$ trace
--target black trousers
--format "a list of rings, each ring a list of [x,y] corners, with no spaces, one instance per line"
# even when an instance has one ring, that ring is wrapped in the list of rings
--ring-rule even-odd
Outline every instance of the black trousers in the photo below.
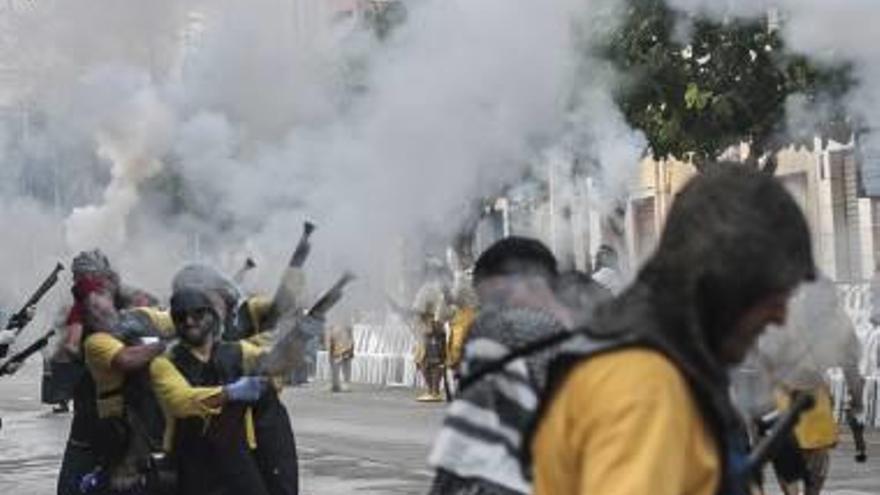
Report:
[[[175,432],[174,463],[178,470],[178,495],[270,495],[254,452],[248,446],[244,429],[244,408],[238,404],[226,406],[221,414],[215,418],[207,432],[203,432],[200,428],[187,427]]]
[[[254,406],[254,418],[257,443],[256,458],[270,495],[298,495],[299,491],[298,474],[298,461],[295,440],[289,415],[285,407],[279,398],[277,393],[270,391]]]
[[[98,465],[98,458],[92,448],[69,441],[65,449],[57,483],[57,495],[80,495],[79,485],[81,478],[95,469]]]

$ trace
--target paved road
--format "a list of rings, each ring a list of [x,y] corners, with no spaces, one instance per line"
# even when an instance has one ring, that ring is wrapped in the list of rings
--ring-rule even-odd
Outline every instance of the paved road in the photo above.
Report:
[[[304,495],[397,495],[424,494],[431,478],[424,461],[430,444],[442,415],[442,405],[416,404],[411,390],[358,387],[350,393],[331,394],[320,384],[285,391],[284,400],[292,414],[300,452]],[[0,381],[0,410],[4,423],[0,436],[0,495],[41,495],[54,493],[54,483],[69,422],[69,415],[54,415],[38,403],[38,392],[35,386],[39,366],[32,365],[20,375]],[[847,439],[835,453],[827,495],[880,495],[880,434],[872,434],[870,439],[872,458],[868,465],[857,465],[851,461],[852,448]]]
[[[427,450],[442,415],[442,405],[427,405],[414,402],[412,390],[356,387],[354,391],[331,395],[323,384],[311,384],[305,387],[286,390],[282,397],[292,415],[297,438],[304,495],[396,495],[425,493],[431,475],[425,465]],[[39,365],[30,364],[18,375],[0,380],[0,416],[4,419],[0,434],[0,495],[52,495],[71,416],[53,414],[39,402],[37,384]]]

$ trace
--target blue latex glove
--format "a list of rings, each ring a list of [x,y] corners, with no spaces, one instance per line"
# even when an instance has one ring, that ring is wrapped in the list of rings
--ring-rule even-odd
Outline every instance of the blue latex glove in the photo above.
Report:
[[[258,400],[266,389],[268,384],[268,377],[256,377],[246,376],[241,378],[223,388],[229,400],[243,402],[254,402]]]

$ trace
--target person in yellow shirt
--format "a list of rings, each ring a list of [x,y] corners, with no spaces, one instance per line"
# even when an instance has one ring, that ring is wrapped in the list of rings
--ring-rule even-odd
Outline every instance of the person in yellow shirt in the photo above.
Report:
[[[325,345],[331,373],[331,392],[341,392],[346,390],[351,380],[351,367],[355,352],[353,329],[353,324],[349,322],[329,325],[325,334]]]
[[[441,261],[430,257],[426,262],[426,279],[416,293],[411,310],[413,330],[417,339],[413,359],[429,390],[415,399],[420,402],[443,402],[442,386],[445,372],[447,343],[446,325],[450,315],[446,292],[446,284],[444,266]]]
[[[113,426],[116,419],[100,419],[97,410],[96,384],[85,363],[85,340],[93,333],[115,333],[126,328],[108,324],[113,323],[119,315],[116,310],[131,309],[151,298],[143,296],[147,293],[126,288],[104,254],[98,249],[80,252],[72,261],[71,268],[73,279],[72,294],[74,302],[65,320],[66,332],[64,348],[73,358],[81,372],[74,389],[74,411],[70,431],[58,475],[57,488],[58,495],[69,495],[80,493],[80,483],[84,477],[99,470],[102,462],[106,464],[107,456],[103,455],[104,459],[99,458],[100,450],[108,446],[108,440],[112,440],[114,429],[101,427]],[[139,368],[138,361],[142,359],[148,360],[151,353],[158,352],[161,346],[141,348],[131,344],[131,349],[115,346],[104,351],[105,361],[102,366],[106,369],[114,369],[113,373],[102,371],[98,372],[108,375],[125,373],[123,368]],[[143,320],[126,318],[124,324],[141,323],[130,328],[142,328]],[[104,321],[97,321],[96,315],[104,315]],[[142,297],[130,297],[132,293],[138,293]]]
[[[686,185],[673,204],[656,251],[640,271],[634,283],[617,298],[598,308],[594,322],[551,358],[542,409],[530,443],[535,495],[713,495],[747,493],[750,473],[744,471],[745,448],[742,426],[729,397],[728,367],[741,361],[768,325],[785,323],[788,299],[798,285],[815,277],[809,230],[801,211],[781,183],[769,176],[734,164],[718,164]],[[598,344],[617,341],[616,345]]]
[[[469,331],[460,368],[461,378],[458,392],[447,410],[444,421],[430,452],[428,464],[437,470],[430,490],[430,495],[502,495],[531,493],[530,483],[520,464],[527,430],[536,412],[540,374],[532,359],[518,358],[489,376],[477,377],[482,369],[521,346],[550,335],[568,334],[571,322],[566,310],[556,300],[553,290],[558,274],[556,259],[547,246],[535,239],[513,236],[497,241],[480,255],[474,268],[473,283],[479,303],[479,311]]]
[[[777,452],[774,461],[777,478],[784,493],[795,495],[801,492],[801,478],[805,495],[816,495],[820,493],[830,468],[830,450],[836,446],[839,434],[826,372],[830,368],[841,368],[849,397],[847,410],[849,414],[859,415],[863,409],[863,380],[859,372],[860,344],[851,320],[840,302],[835,284],[825,276],[819,276],[816,281],[803,287],[792,301],[789,321],[786,325],[762,338],[754,356],[764,375],[776,389],[776,410],[787,410],[794,396],[803,393],[811,393],[815,399],[815,405],[801,416],[794,430],[795,448]],[[765,397],[763,402],[770,406],[772,401]],[[785,466],[795,466],[789,473]]]
[[[263,350],[247,341],[227,342],[221,340],[221,319],[205,292],[193,289],[183,289],[174,292],[171,301],[171,313],[179,341],[166,355],[156,358],[150,365],[150,377],[153,388],[166,417],[165,445],[172,457],[177,472],[178,492],[190,495],[269,495],[267,484],[260,470],[255,452],[256,445],[251,405],[267,393],[268,378],[247,375],[255,370]]]
[[[190,264],[182,268],[175,276],[172,282],[172,290],[195,289],[203,292],[210,300],[221,321],[222,339],[229,342],[237,342],[243,339],[257,346],[267,346],[272,340],[273,322],[281,313],[304,306],[305,277],[296,253],[284,273],[279,291],[280,297],[271,298],[259,295],[244,298],[233,281],[212,267],[201,264]],[[265,394],[253,408],[255,434],[258,446],[257,455],[263,476],[268,482],[271,495],[295,495],[299,494],[298,461],[294,434],[289,414],[280,399],[281,381],[276,378],[273,382],[276,392]],[[276,308],[276,302],[282,307]]]
[[[449,323],[449,337],[447,342],[446,359],[446,370],[451,370],[457,379],[464,352],[464,348],[468,335],[477,313],[478,299],[473,286],[472,278],[465,273],[456,275],[452,290],[452,316]]]
[[[116,309],[113,288],[108,286],[90,293],[85,302],[85,337],[83,343],[83,353],[86,366],[95,384],[97,416],[95,448],[101,463],[109,474],[109,489],[114,490],[125,490],[144,485],[148,475],[142,468],[153,452],[160,450],[164,420],[150,388],[145,372],[150,362],[166,348],[162,338],[170,338],[170,325],[164,324],[149,308],[139,308],[120,311]]]

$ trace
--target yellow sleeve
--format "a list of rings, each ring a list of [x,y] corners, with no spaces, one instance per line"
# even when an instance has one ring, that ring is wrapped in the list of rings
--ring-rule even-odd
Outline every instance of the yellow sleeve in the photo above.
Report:
[[[125,347],[121,341],[106,332],[98,332],[88,336],[83,345],[83,352],[86,365],[95,383],[97,393],[96,404],[99,417],[104,418],[119,416],[124,412],[124,399],[122,393],[125,376],[122,372],[113,368],[112,364],[114,359]]]
[[[266,348],[270,347],[275,337],[274,331],[267,331],[259,333],[252,335],[243,341],[247,343],[260,348]]]
[[[157,329],[160,334],[165,337],[171,337],[175,335],[175,327],[169,311],[153,307],[139,307],[132,310],[148,317],[153,326]]]
[[[268,330],[262,327],[262,323],[270,312],[272,308],[272,299],[266,296],[253,296],[247,300],[249,316],[251,317],[252,321],[256,323],[258,332]]]
[[[113,371],[112,366],[113,360],[119,352],[126,347],[121,341],[109,334],[104,332],[98,332],[90,335],[85,339],[84,354],[86,363],[90,370],[97,374],[109,373]]]
[[[247,375],[253,373],[257,368],[260,360],[265,353],[265,348],[254,344],[248,341],[244,340],[240,342],[242,350],[242,364],[244,372]]]
[[[643,350],[617,352],[587,360],[574,369],[556,396],[559,403],[553,403],[546,419],[556,424],[540,424],[540,429],[555,429],[558,435],[541,438],[546,432],[540,430],[533,445],[536,462],[536,494],[543,495],[551,493],[621,495],[679,495],[683,493],[713,493],[717,483],[717,453],[712,445],[696,442],[700,448],[694,450],[695,439],[706,439],[703,424],[683,377],[671,363],[658,353]],[[570,464],[570,472],[561,476],[553,465],[562,454]],[[567,479],[566,488],[546,482],[547,477]]]
[[[814,406],[802,414],[795,428],[794,432],[799,446],[803,449],[815,449],[832,448],[838,443],[839,433],[833,413],[833,404],[828,387],[824,384],[813,391],[816,402]],[[790,394],[780,390],[776,392],[777,407],[782,410],[787,410],[790,406],[791,398]]]
[[[211,408],[205,405],[204,400],[222,393],[222,387],[192,387],[184,376],[180,373],[167,357],[159,356],[150,363],[150,375],[154,391],[167,416],[177,418],[214,415],[220,414],[221,408]]]

